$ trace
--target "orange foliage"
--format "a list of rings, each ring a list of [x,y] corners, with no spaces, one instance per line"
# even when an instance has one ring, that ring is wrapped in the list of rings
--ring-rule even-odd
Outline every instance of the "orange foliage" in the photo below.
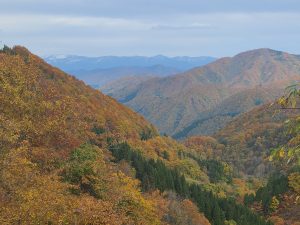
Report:
[[[273,216],[268,219],[275,225],[285,225],[285,223],[283,219],[277,216]]]
[[[160,218],[163,218],[163,222],[166,224],[177,224],[200,225],[210,225],[210,223],[202,213],[200,213],[196,205],[191,201],[187,199],[180,200],[175,194],[170,192],[166,193],[162,196],[157,192],[152,192],[154,193],[149,194],[149,197],[154,200],[157,207],[157,212]]]
[[[210,158],[218,156],[220,156],[223,149],[224,149],[224,145],[220,144],[217,140],[212,137],[206,136],[196,136],[188,138],[184,141],[184,145],[190,149],[194,150],[197,154],[201,156],[201,158]]]
[[[149,199],[145,199],[140,191],[138,181],[127,176],[120,172],[116,166],[108,160],[105,148],[107,137],[114,137],[121,141],[128,139],[139,139],[142,132],[146,130],[155,134],[156,130],[138,114],[119,104],[114,100],[87,86],[82,82],[47,64],[42,60],[21,47],[15,47],[12,54],[0,52],[0,169],[0,224],[132,224],[159,224],[159,220],[156,215],[154,203]],[[82,176],[79,183],[65,182],[61,175],[68,167],[70,153],[84,142],[91,142],[104,148],[97,150],[97,158],[90,163],[92,175]],[[90,193],[80,186],[86,185],[92,188],[96,194]]]
[[[45,146],[63,149],[73,148],[89,138],[100,138],[92,132],[94,126],[101,127],[104,131],[106,135],[112,135],[121,139],[128,138],[139,138],[141,132],[146,129],[154,129],[151,125],[144,120],[140,115],[119,104],[114,100],[87,86],[82,82],[47,64],[39,58],[31,54],[25,49],[21,47],[16,47],[12,50],[18,54],[11,55],[0,53],[0,78],[1,82],[0,91],[1,111],[0,118],[6,125],[6,130],[11,127],[16,131],[6,138],[6,142],[11,138],[19,135],[18,141],[27,140],[35,146]]]

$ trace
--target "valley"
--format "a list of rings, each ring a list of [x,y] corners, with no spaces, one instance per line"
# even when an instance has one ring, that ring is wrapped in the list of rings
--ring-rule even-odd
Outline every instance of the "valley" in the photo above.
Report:
[[[185,0],[72,0],[14,0],[0,2],[0,225],[300,225],[300,0],[295,0]]]
[[[64,224],[177,224],[226,225],[230,224],[249,225],[270,225],[285,220],[290,225],[299,224],[298,208],[299,184],[299,112],[294,110],[298,89],[283,99],[275,101],[289,83],[297,79],[297,57],[268,50],[262,50],[246,53],[247,58],[251,55],[254,59],[268,55],[273,61],[275,56],[289,59],[295,68],[284,76],[276,75],[258,78],[265,84],[256,88],[257,78],[249,78],[246,83],[247,72],[243,73],[243,81],[237,73],[234,77],[216,75],[213,79],[207,71],[216,70],[214,63],[182,74],[163,78],[148,78],[144,81],[124,78],[123,83],[138,93],[120,102],[135,102],[141,95],[145,96],[149,114],[164,111],[172,114],[178,105],[183,117],[177,120],[178,126],[185,120],[190,121],[195,112],[186,115],[184,102],[174,103],[175,95],[185,99],[191,95],[204,103],[198,105],[199,111],[203,110],[203,121],[197,120],[193,126],[179,137],[180,143],[167,135],[160,135],[158,130],[141,115],[129,108],[72,76],[48,64],[42,59],[20,46],[10,48],[6,46],[0,52],[0,144],[1,148],[0,169],[0,221],[4,224]],[[212,136],[201,136],[200,125],[213,129]],[[163,103],[174,105],[167,109],[158,107],[167,95]],[[216,105],[205,112],[203,106]],[[116,80],[115,87],[121,91],[120,83]],[[285,67],[276,66],[278,71],[284,71]],[[292,215],[287,214],[291,208],[296,212]],[[232,59],[235,63],[239,62],[239,56]],[[150,93],[154,89],[157,96],[153,97]],[[195,89],[188,89],[192,84],[196,84]],[[230,59],[221,59],[217,65]],[[181,91],[187,91],[186,95],[180,95]],[[198,76],[200,69],[204,75]],[[166,116],[162,121],[172,117]],[[205,91],[207,98],[202,97]]]

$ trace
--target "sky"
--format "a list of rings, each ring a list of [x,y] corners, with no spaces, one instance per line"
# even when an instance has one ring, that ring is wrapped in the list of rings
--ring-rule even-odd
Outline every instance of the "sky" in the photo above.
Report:
[[[270,48],[300,55],[300,0],[294,0],[0,0],[0,43],[10,45],[23,45],[33,52],[41,56],[58,55],[74,55],[97,56],[112,55],[127,56],[138,55],[151,56],[160,54],[170,56],[213,56],[218,57],[231,56],[243,51],[259,48]]]

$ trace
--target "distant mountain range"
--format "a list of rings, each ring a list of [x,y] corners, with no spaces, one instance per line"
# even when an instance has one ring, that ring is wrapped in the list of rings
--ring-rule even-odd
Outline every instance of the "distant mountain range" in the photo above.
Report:
[[[241,113],[248,111],[257,106],[273,100],[282,94],[285,87],[300,79],[300,56],[290,54],[269,49],[258,49],[239,54],[233,57],[228,57],[222,58],[205,66],[199,67],[177,75],[160,78],[154,78],[139,82],[134,86],[128,82],[115,82],[110,86],[106,86],[103,90],[105,93],[117,99],[142,114],[159,128],[161,133],[166,133],[176,138],[183,138],[187,136],[202,134],[212,134],[223,127],[235,117]]]
[[[44,58],[48,63],[61,69],[73,75],[91,85],[95,87],[99,87],[104,85],[119,78],[122,78],[128,76],[158,76],[158,77],[176,74],[198,66],[204,65],[216,60],[216,58],[204,56],[200,57],[168,57],[160,55],[152,57],[136,56],[126,56],[122,57],[114,56],[92,57],[76,56],[71,55],[67,56],[61,55],[59,56],[51,56]]]

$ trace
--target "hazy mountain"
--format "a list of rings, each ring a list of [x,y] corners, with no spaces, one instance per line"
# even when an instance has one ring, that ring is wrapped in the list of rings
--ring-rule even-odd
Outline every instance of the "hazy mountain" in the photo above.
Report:
[[[269,102],[271,102],[282,94],[282,90],[274,88],[275,89],[270,89],[259,87],[251,89],[247,89],[237,93],[225,99],[220,103],[216,106],[211,109],[200,114],[196,120],[192,122],[186,127],[177,133],[176,132],[173,136],[178,139],[183,138],[187,136],[191,136],[200,134],[205,135],[209,135],[222,128],[236,116],[253,108]]]
[[[114,98],[118,99],[121,102],[126,102],[131,98],[135,97],[135,94],[140,84],[146,81],[157,78],[157,76],[153,76],[149,75],[150,76],[126,76],[112,81],[101,87],[101,90],[105,92],[106,94],[115,93]],[[128,95],[129,91],[133,95]]]
[[[105,69],[117,67],[147,67],[155,65],[163,65],[163,66],[176,68],[180,70],[186,70],[194,67],[203,65],[212,62],[216,58],[207,56],[195,57],[181,56],[183,57],[169,57],[160,55],[151,57],[139,56],[112,56],[94,57],[76,56],[72,55],[70,56],[53,56],[45,57],[45,60],[49,63],[64,70],[69,72],[82,70]]]
[[[160,65],[153,65],[155,66],[145,67],[117,67],[106,69],[97,69],[89,71],[79,71],[75,74],[77,78],[82,80],[86,83],[91,85],[95,87],[101,87],[113,81],[124,78],[125,77],[130,77],[134,76],[145,77],[152,76],[161,77],[169,75],[173,75],[180,72],[178,69],[164,66]]]
[[[203,56],[204,57],[168,57],[159,55],[154,57],[134,56],[126,56],[122,57],[112,56],[95,57],[73,56],[51,56],[44,58],[48,63],[74,75],[88,84],[99,87],[111,81],[127,76],[143,76],[154,75],[159,77],[179,73],[197,66],[202,66],[215,60],[215,58]]]
[[[124,103],[143,115],[153,123],[157,125],[161,132],[180,137],[193,134],[210,134],[216,131],[219,127],[223,127],[227,122],[240,113],[248,110],[257,105],[270,101],[281,94],[284,87],[300,79],[300,56],[290,54],[269,49],[258,49],[239,54],[233,57],[222,58],[216,61],[204,66],[196,68],[178,75],[161,78],[156,78],[142,82],[136,87],[127,89],[126,84],[122,89],[122,94],[120,97],[120,91],[113,91],[107,87],[104,92]],[[210,123],[209,130],[205,124],[207,119],[214,119],[214,123]]]

